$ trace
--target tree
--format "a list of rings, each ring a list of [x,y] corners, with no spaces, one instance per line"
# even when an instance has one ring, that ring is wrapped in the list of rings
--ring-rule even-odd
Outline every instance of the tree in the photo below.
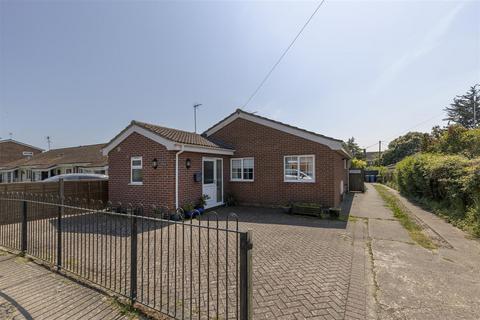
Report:
[[[447,118],[443,119],[454,123],[459,124],[467,128],[477,128],[480,116],[480,84],[476,84],[470,88],[468,92],[463,95],[457,96],[453,99],[453,103],[449,104],[451,106],[444,108],[447,113]],[[476,113],[476,122],[475,124],[474,117],[474,113]]]
[[[441,134],[430,144],[428,151],[436,152],[446,154],[458,154],[466,156],[468,158],[480,157],[480,129],[467,129],[461,125],[452,125],[441,132]]]
[[[412,155],[423,150],[430,140],[430,137],[428,133],[414,132],[410,132],[406,134],[395,139],[389,143],[388,148],[382,155],[382,164],[387,165],[394,164],[400,161],[407,156]]]
[[[343,144],[344,148],[354,157],[358,159],[363,159],[365,158],[363,150],[355,141],[355,138],[353,137],[349,139],[348,139],[346,143]]]

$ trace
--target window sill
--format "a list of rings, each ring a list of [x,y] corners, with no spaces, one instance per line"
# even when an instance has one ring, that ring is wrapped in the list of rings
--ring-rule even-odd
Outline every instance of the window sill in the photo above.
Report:
[[[254,180],[237,179],[236,179],[231,179],[230,182],[254,182]]]
[[[136,186],[142,186],[143,184],[143,182],[132,182],[127,185]]]
[[[305,180],[284,180],[285,183],[306,183],[308,184],[317,182],[314,180],[307,180],[309,181]]]

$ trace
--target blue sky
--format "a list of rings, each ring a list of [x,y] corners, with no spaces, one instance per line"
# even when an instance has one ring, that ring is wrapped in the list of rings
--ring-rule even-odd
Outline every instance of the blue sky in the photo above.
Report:
[[[133,119],[193,131],[193,103],[203,103],[198,115],[198,128],[203,130],[242,106],[315,8],[318,2],[268,2],[56,1],[27,2],[0,0],[0,137],[7,138],[11,132],[15,139],[46,148],[46,135],[52,136],[52,147],[58,147],[107,142]],[[456,94],[461,94],[480,79],[480,1],[343,1],[327,0],[263,88],[245,109],[281,121],[341,139],[354,136],[363,148],[381,140],[388,141],[411,128],[424,131],[441,122],[444,108]]]

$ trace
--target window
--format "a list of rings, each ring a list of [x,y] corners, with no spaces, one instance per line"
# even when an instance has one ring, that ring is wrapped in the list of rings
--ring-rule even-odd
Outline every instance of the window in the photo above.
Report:
[[[139,185],[143,184],[143,166],[142,157],[132,157],[131,160],[131,184],[135,184]]]
[[[29,157],[33,156],[33,152],[29,151],[23,151],[22,155],[25,156]]]
[[[312,155],[303,155],[299,156],[284,156],[284,182],[315,182],[315,157]]]
[[[66,174],[71,174],[72,173],[72,169],[66,169]]]
[[[254,158],[235,158],[231,160],[231,181],[254,181]]]

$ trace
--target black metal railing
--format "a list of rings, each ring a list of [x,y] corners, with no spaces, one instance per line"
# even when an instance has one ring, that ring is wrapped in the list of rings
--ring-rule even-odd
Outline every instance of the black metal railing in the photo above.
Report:
[[[163,219],[166,211],[153,207],[149,208],[107,204],[97,201],[88,202],[78,199],[17,193],[0,193],[0,246],[43,260],[63,272],[72,274],[127,298],[133,303],[138,303],[175,318],[180,319],[251,319],[252,298],[251,294],[252,246],[251,233],[240,231],[237,217],[233,214],[228,215],[211,212],[195,219],[176,221]]]

